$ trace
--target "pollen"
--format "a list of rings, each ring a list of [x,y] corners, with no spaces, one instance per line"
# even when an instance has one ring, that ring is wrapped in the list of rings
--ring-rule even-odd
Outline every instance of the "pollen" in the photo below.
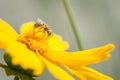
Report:
[[[29,49],[36,53],[42,54],[42,55],[48,51],[49,49],[48,43],[51,35],[52,34],[48,27],[45,23],[41,22],[37,22],[35,23],[33,24],[35,25],[30,25],[28,26],[29,23],[25,24],[24,23],[24,27],[29,26],[27,27],[31,28],[25,31],[21,34],[20,35],[18,38],[18,41],[26,45],[28,49]]]

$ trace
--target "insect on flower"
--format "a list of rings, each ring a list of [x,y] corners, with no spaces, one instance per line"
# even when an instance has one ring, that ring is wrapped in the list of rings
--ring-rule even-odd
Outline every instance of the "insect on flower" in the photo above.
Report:
[[[47,33],[47,36],[51,36],[52,34],[52,33],[47,24],[40,19],[38,18],[36,23],[34,24],[34,28],[38,28],[42,29],[43,28],[44,33]]]

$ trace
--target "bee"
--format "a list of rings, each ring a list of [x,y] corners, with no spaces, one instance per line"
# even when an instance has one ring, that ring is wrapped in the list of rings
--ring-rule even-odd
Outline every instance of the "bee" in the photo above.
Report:
[[[45,33],[46,31],[49,37],[50,35],[51,37],[52,33],[47,24],[40,19],[38,18],[36,23],[34,24],[34,28],[43,28]]]

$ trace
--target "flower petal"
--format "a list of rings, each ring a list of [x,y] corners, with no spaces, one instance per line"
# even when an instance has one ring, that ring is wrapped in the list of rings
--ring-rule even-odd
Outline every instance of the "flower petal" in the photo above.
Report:
[[[78,69],[75,69],[77,70],[71,69],[69,67],[68,71],[69,69],[73,74],[79,78],[81,79],[79,80],[113,80],[111,77],[107,76],[92,69],[87,67],[82,67]]]
[[[31,21],[32,22],[27,22],[21,25],[23,26],[20,27],[20,31],[21,33],[25,33],[32,29],[34,26],[35,22]]]
[[[114,47],[114,45],[113,44],[109,44],[101,47],[88,50],[81,51],[75,52],[54,52],[56,51],[50,52],[45,54],[45,57],[51,59],[53,61],[55,61],[61,64],[63,64],[74,67],[81,66],[83,66],[91,64],[102,61],[110,57],[109,51],[110,52]]]
[[[33,74],[33,75],[37,75],[36,76],[41,74],[42,73],[44,68],[44,64],[42,62],[35,53],[29,50],[29,48],[28,50],[26,46],[20,43],[16,42],[17,43],[13,43],[11,47],[10,45],[7,50],[8,50],[9,54],[12,56],[13,60],[12,59],[13,64],[17,65],[21,65],[22,68],[27,69],[32,69],[34,71]]]
[[[12,39],[13,38],[8,37],[7,34],[2,33],[4,32],[0,32],[0,48],[5,48],[3,49],[7,48],[7,44],[8,45],[11,43]]]
[[[54,34],[50,37],[49,41],[48,46],[49,44],[49,51],[63,51],[67,50],[69,46],[67,42],[62,40],[62,38],[58,35]]]
[[[1,19],[0,20],[0,32],[2,32],[7,35],[11,38],[15,40],[17,39],[18,35],[16,31],[6,22]]]
[[[7,52],[11,57],[13,65],[19,65],[24,69],[29,69],[33,70],[33,75],[36,76],[41,74],[44,68],[44,66],[42,62],[40,60],[36,54],[31,51],[23,44],[13,40],[9,37],[1,32],[0,33],[0,48],[2,48],[6,50]]]
[[[40,57],[43,61],[45,64],[47,68],[53,75],[55,77],[60,80],[75,80],[75,79],[62,69],[58,66],[50,62],[46,59],[44,57],[40,56]]]

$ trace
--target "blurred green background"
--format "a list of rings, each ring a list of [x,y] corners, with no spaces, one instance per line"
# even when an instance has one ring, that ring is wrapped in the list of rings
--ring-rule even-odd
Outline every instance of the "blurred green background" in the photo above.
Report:
[[[116,49],[111,53],[112,55],[112,57],[110,59],[98,64],[97,64],[90,66],[97,70],[112,77],[116,80],[120,80],[120,54],[120,28],[120,0],[69,0],[69,3],[73,12],[74,17],[77,25],[78,26],[77,29],[79,32],[81,38],[82,44],[84,49],[87,49],[104,45],[108,43],[113,43],[116,45]],[[12,25],[17,32],[19,32],[19,28],[22,23],[29,21],[36,21],[37,18],[41,18],[44,21],[49,25],[51,26],[53,32],[54,32],[63,36],[63,39],[69,42],[70,44],[69,52],[70,51],[75,51],[79,50],[75,39],[73,31],[70,24],[69,20],[62,2],[62,0],[0,0],[0,18],[4,19],[6,21],[11,25]],[[47,70],[45,70],[43,74],[41,76],[36,78],[38,80],[55,80]],[[13,76],[7,77],[5,74],[3,69],[1,67],[0,70],[0,80],[13,80]],[[0,58],[0,62],[4,63],[3,56],[3,50],[1,50]]]

